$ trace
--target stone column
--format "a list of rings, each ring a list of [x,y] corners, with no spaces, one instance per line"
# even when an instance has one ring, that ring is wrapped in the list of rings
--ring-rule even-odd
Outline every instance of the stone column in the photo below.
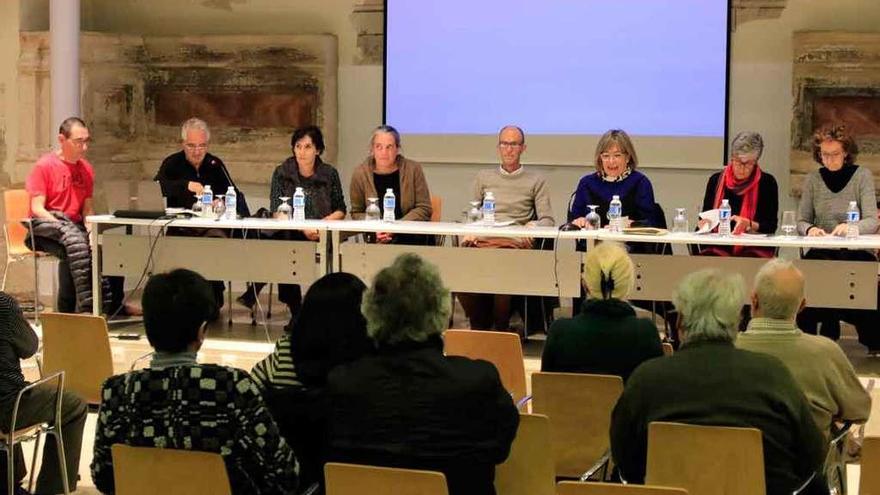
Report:
[[[66,118],[72,116],[80,116],[81,111],[80,96],[80,83],[79,68],[80,64],[79,49],[80,27],[80,0],[50,0],[50,68],[52,108],[51,112],[52,118],[50,126],[51,142],[55,141],[54,136],[61,122]]]

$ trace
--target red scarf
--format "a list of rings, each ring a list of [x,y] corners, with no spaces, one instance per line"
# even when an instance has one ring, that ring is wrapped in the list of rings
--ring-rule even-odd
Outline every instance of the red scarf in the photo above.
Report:
[[[762,173],[759,165],[756,163],[755,167],[750,176],[741,180],[735,178],[733,170],[733,163],[729,162],[725,167],[717,185],[714,203],[714,208],[719,208],[723,199],[725,190],[729,190],[733,193],[742,197],[742,203],[738,215],[746,218],[750,220],[754,220],[758,199],[758,186]],[[734,246],[734,255],[738,255],[742,249],[742,246]]]

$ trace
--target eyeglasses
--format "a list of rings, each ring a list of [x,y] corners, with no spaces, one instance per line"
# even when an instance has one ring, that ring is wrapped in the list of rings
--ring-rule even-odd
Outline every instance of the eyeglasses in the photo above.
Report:
[[[208,146],[207,143],[195,144],[187,143],[183,145],[187,150],[194,151],[198,150],[201,151],[206,150]]]
[[[819,154],[823,160],[827,160],[836,159],[844,155],[844,151],[835,151],[837,152],[827,153],[823,152]]]
[[[627,157],[627,153],[602,153],[599,158],[603,161],[622,160]]]
[[[501,141],[497,144],[499,148],[514,148],[522,146],[523,143],[517,142],[505,141]]]

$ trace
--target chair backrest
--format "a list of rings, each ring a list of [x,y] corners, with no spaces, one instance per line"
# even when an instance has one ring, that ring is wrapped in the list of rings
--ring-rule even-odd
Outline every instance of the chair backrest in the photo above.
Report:
[[[442,197],[434,195],[431,195],[432,214],[430,220],[432,222],[437,222],[441,221],[442,215],[442,203],[443,205]]]
[[[649,425],[646,476],[646,484],[683,487],[693,494],[708,495],[765,495],[765,483],[762,435],[760,430],[753,428],[707,426],[660,422],[653,422]]]
[[[536,372],[531,375],[532,393],[532,412],[546,415],[550,418],[552,443],[557,477],[578,477],[602,457],[610,447],[609,436],[611,413],[623,390],[623,379],[618,376],[569,373],[554,373]]]
[[[25,243],[25,238],[28,230],[21,224],[21,220],[28,218],[30,212],[29,208],[30,198],[26,190],[22,189],[10,189],[3,192],[4,200],[4,210],[5,214],[4,223],[7,247],[8,251],[22,251],[27,250]]]
[[[508,457],[506,461],[496,467],[494,484],[497,493],[507,495],[554,495],[555,465],[553,460],[551,444],[550,423],[548,416],[532,414],[520,414],[519,426]]]
[[[231,495],[231,489],[224,461],[221,455],[217,453],[146,447],[134,447],[122,444],[114,444],[111,448],[112,454],[116,495]]]
[[[445,476],[440,472],[337,463],[326,463],[324,468],[325,476],[326,495],[383,495],[387,494],[404,495],[447,495],[448,491]]]
[[[80,314],[46,313],[41,316],[43,331],[43,373],[50,373],[56,371],[65,371],[65,381],[66,389],[75,393],[90,404],[100,404],[100,393],[103,382],[113,374],[113,364],[106,321],[103,317]]]
[[[688,493],[686,489],[644,485],[620,484],[588,482],[580,482],[564,481],[557,484],[557,495],[687,495]]]
[[[861,452],[861,460],[859,486],[859,495],[880,495],[880,437],[864,437]]]
[[[526,396],[526,378],[522,347],[519,335],[514,333],[504,332],[465,330],[447,330],[444,334],[444,351],[446,355],[457,356],[462,356],[474,359],[482,359],[493,363],[498,371],[505,389],[512,394],[515,403]]]

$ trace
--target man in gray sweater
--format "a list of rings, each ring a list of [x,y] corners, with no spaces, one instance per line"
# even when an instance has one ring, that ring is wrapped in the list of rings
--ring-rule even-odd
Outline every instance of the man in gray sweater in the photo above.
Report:
[[[495,198],[495,212],[496,222],[511,221],[518,225],[535,226],[554,226],[554,221],[549,189],[543,176],[525,169],[520,160],[526,149],[524,130],[510,124],[500,130],[497,148],[501,162],[500,167],[480,171],[476,177],[473,189],[473,201],[482,201],[487,192],[492,192]],[[500,331],[508,331],[512,300],[511,295],[485,294],[469,294],[459,293],[458,297],[469,319],[471,329],[494,329]],[[491,248],[514,248],[529,249],[534,247],[532,238],[504,238],[465,236],[460,243],[464,246]]]

